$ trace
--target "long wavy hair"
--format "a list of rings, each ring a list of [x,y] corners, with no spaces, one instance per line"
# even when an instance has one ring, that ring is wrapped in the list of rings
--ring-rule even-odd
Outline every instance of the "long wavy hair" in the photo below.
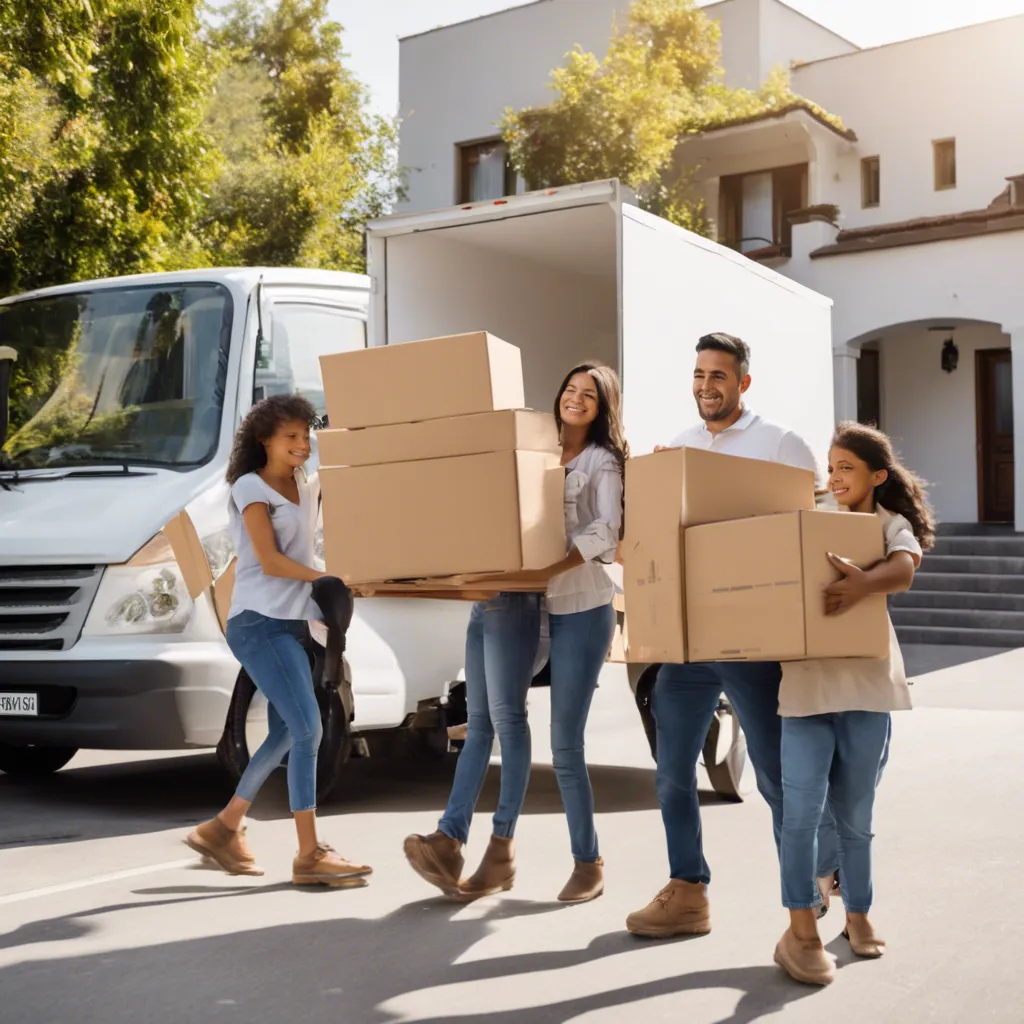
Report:
[[[927,484],[902,463],[889,437],[876,428],[854,422],[844,422],[839,425],[832,438],[831,447],[839,447],[852,453],[868,465],[872,472],[886,470],[888,478],[874,490],[875,501],[889,511],[901,515],[908,520],[923,550],[928,551],[934,546],[936,530],[935,516],[927,498]]]
[[[313,425],[317,418],[315,409],[306,399],[296,395],[275,395],[261,401],[253,406],[243,420],[236,433],[226,475],[228,483],[232,485],[244,475],[264,468],[268,462],[264,442],[271,438],[282,423],[293,421],[301,421]]]
[[[594,380],[599,399],[597,417],[589,427],[588,442],[603,447],[612,453],[622,469],[629,456],[629,447],[625,438],[622,420],[622,404],[621,387],[618,376],[612,368],[602,364],[588,362],[577,365],[568,372],[558,390],[554,404],[554,415],[560,434],[563,428],[560,407],[561,399],[572,377],[580,373],[588,373]]]

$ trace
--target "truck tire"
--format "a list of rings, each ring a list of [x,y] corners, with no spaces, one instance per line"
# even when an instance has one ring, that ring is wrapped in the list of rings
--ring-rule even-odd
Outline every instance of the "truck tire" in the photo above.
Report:
[[[320,802],[330,795],[340,781],[342,771],[351,753],[352,740],[347,713],[339,691],[333,687],[328,693],[318,686],[315,690],[321,716],[323,734],[317,760],[317,798]],[[217,748],[217,755],[221,764],[235,783],[239,781],[249,762],[251,754],[246,736],[249,711],[258,692],[246,673],[242,671],[239,675],[228,710],[224,731]]]
[[[19,746],[0,743],[0,772],[19,777],[40,777],[52,774],[64,767],[77,754],[77,748],[65,747]]]

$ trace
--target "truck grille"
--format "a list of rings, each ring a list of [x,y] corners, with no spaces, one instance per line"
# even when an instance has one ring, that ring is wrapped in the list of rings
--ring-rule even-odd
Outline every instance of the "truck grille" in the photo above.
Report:
[[[102,573],[102,566],[0,566],[0,651],[57,651],[69,649],[77,642],[98,587]]]

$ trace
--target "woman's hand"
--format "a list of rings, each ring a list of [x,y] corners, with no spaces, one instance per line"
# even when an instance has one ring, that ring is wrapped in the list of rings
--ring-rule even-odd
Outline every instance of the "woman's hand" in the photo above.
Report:
[[[832,565],[843,574],[843,578],[825,587],[826,615],[841,614],[851,609],[873,591],[865,572],[851,562],[830,552],[827,557]]]

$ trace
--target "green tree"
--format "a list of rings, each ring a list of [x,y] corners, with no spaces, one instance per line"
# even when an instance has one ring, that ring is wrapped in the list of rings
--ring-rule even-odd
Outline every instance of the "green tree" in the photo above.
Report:
[[[693,189],[693,168],[682,167],[673,159],[681,137],[765,111],[796,103],[813,106],[791,92],[787,73],[775,71],[760,90],[733,90],[724,85],[720,63],[720,28],[691,0],[634,0],[624,23],[614,32],[604,60],[577,47],[552,74],[553,101],[545,107],[506,111],[501,127],[513,165],[533,189],[617,177],[636,191],[642,206],[690,229],[707,231],[703,205]]]
[[[224,171],[213,188],[203,225],[218,263],[230,264],[281,264],[356,270],[365,268],[361,227],[367,218],[386,212],[402,187],[396,160],[396,127],[394,122],[368,114],[366,90],[345,66],[341,26],[327,18],[327,0],[280,0],[274,8],[257,0],[237,0],[225,10],[226,18],[211,34],[211,43],[225,58],[207,120],[208,128],[227,158]]]

